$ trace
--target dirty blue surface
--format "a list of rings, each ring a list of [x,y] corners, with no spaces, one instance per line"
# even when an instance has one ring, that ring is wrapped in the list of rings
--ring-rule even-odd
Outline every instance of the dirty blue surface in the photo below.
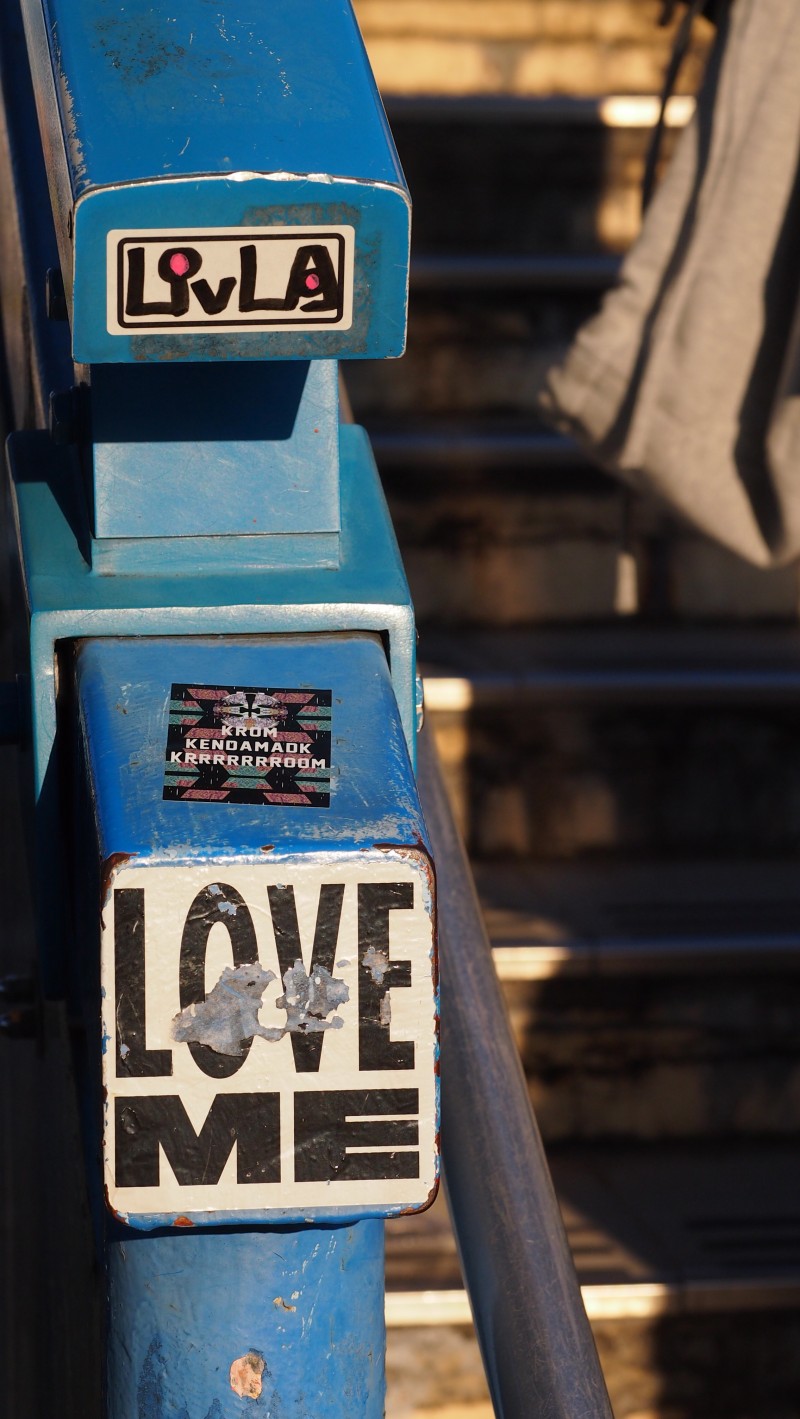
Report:
[[[20,433],[9,439],[8,454],[13,479],[12,500],[17,523],[31,626],[31,657],[36,792],[41,792],[55,740],[55,646],[59,641],[94,635],[204,635],[374,630],[387,637],[392,679],[410,754],[416,753],[414,621],[408,586],[369,444],[363,430],[349,424],[340,429],[342,524],[339,566],[296,569],[264,565],[264,538],[197,538],[195,565],[190,569],[173,562],[171,549],[157,538],[127,545],[131,557],[123,573],[99,574],[91,568],[98,544],[89,545],[85,533],[86,508],[79,470],[70,450],[57,449],[46,433]],[[157,571],[147,559],[149,540],[159,546]],[[102,572],[114,571],[113,561]]]
[[[284,557],[295,540],[301,557],[304,534],[328,535],[327,564],[338,560],[339,501],[338,368],[335,361],[314,361],[182,366],[96,366],[92,373],[92,446],[95,538],[296,534],[284,543]]]
[[[76,871],[102,883],[101,894],[108,891],[113,868],[132,857],[134,866],[169,866],[179,874],[188,866],[221,862],[270,864],[318,853],[340,864],[350,854],[355,869],[393,848],[413,854],[430,851],[415,782],[380,638],[342,634],[325,637],[95,639],[79,644],[75,657],[74,687],[91,823],[86,825],[92,864]],[[329,806],[316,806],[164,799],[168,733],[181,701],[172,696],[173,685],[331,691],[331,773]],[[288,1208],[270,1208],[270,1218],[297,1225],[310,1217],[346,1221],[404,1211],[403,1201],[387,1207],[355,1203],[310,1207],[302,1199]],[[96,893],[84,907],[80,940],[90,953],[81,975],[89,975],[96,932]],[[205,1212],[202,1224],[264,1222],[264,1211]],[[172,1212],[125,1216],[131,1226],[148,1230],[175,1224]],[[96,1125],[87,1117],[90,1134]]]
[[[109,1312],[108,1419],[334,1419],[382,1419],[384,1408],[383,1223],[364,1221],[352,1227],[290,1231],[131,1237],[111,1243],[108,1250]],[[260,1393],[241,1398],[231,1387],[231,1366],[237,1375],[259,1375]]]
[[[353,425],[340,428],[341,512],[340,560],[335,567],[289,568],[265,564],[265,536],[91,541],[87,529],[87,507],[80,468],[73,450],[56,448],[46,432],[20,433],[8,440],[12,496],[30,624],[31,725],[32,773],[36,801],[36,850],[38,869],[51,888],[37,903],[42,985],[47,996],[65,990],[61,882],[64,869],[59,812],[59,770],[56,751],[56,647],[89,636],[199,636],[376,631],[385,641],[393,687],[411,761],[416,757],[415,642],[413,607],[400,556],[366,434]],[[175,555],[183,543],[194,558],[188,565]]]
[[[204,0],[22,0],[67,294],[74,292],[73,352],[84,363],[171,359],[373,357],[400,354],[404,345],[410,210],[407,189],[348,0],[295,0],[237,7]],[[106,235],[113,230],[218,228],[222,227],[352,225],[356,233],[354,318],[351,330],[182,334],[174,337],[109,335],[106,328]]]
[[[264,861],[263,850],[268,845],[276,858],[312,851],[356,852],[389,843],[413,846],[424,841],[425,835],[414,778],[383,647],[378,637],[339,634],[327,636],[204,639],[99,639],[83,642],[76,657],[77,701],[97,823],[101,862],[116,853],[135,854],[142,864],[192,862],[231,858]],[[332,691],[330,803],[328,807],[210,801],[163,800],[172,684]]]
[[[402,175],[349,0],[256,0],[230,5],[219,0],[55,0],[23,0],[29,17],[42,8],[59,85],[60,118],[70,158],[75,197],[94,187],[158,178],[232,172],[322,173],[400,185]]]

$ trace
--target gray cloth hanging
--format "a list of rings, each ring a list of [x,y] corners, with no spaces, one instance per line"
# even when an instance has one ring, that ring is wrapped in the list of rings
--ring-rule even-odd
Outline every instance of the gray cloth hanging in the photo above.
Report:
[[[681,137],[667,173],[646,214],[642,232],[623,264],[620,284],[606,298],[598,315],[580,330],[562,365],[549,370],[539,401],[547,419],[576,438],[602,465],[635,488],[658,496],[705,533],[760,566],[784,564],[800,554],[800,0],[737,0],[722,14],[693,120]]]

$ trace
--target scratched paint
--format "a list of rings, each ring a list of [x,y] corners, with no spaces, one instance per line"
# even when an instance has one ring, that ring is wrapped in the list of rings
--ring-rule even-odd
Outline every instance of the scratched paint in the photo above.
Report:
[[[266,1368],[266,1364],[263,1356],[257,1352],[252,1351],[234,1360],[230,1368],[230,1385],[232,1390],[242,1398],[257,1399],[261,1396],[263,1385],[263,1378]]]
[[[249,1414],[270,1419],[383,1419],[384,1399],[383,1223],[366,1221],[354,1227],[284,1229],[280,1231],[212,1232],[198,1230],[111,1243],[109,1251],[109,1301],[114,1322],[109,1339],[108,1419],[241,1419]],[[260,1377],[261,1393],[246,1393]],[[296,1310],[271,1303],[277,1296]]]

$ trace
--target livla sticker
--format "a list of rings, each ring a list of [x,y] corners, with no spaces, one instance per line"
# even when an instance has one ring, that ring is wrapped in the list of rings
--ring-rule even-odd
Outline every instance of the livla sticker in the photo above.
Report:
[[[110,334],[191,332],[210,326],[231,331],[264,326],[286,331],[320,328],[349,329],[352,323],[355,231],[351,226],[173,230],[111,231],[107,239],[107,327]]]
[[[109,1205],[134,1226],[210,1221],[222,1215],[253,1216],[288,1209],[301,1216],[342,1215],[343,1209],[370,1216],[427,1205],[437,1185],[437,1147],[435,923],[432,865],[421,847],[398,847],[349,855],[326,852],[262,861],[139,866],[134,859],[113,865],[103,910],[101,939],[105,1181]]]
[[[229,685],[172,684],[163,795],[166,800],[201,800],[210,802],[288,805],[302,807],[328,807],[330,802],[331,750],[331,690],[287,689]]]

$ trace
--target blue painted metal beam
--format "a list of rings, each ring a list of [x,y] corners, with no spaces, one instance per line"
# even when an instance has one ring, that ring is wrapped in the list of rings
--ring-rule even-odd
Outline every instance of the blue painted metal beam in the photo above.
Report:
[[[91,400],[93,532],[96,539],[172,538],[172,556],[181,555],[181,542],[187,537],[263,536],[261,559],[266,563],[337,565],[340,553],[339,440],[338,366],[335,361],[319,360],[307,362],[267,362],[184,365],[95,366],[92,371]],[[194,548],[187,562],[198,559]]]
[[[40,790],[55,738],[55,648],[58,642],[88,635],[238,634],[329,631],[339,629],[374,630],[386,636],[392,678],[410,753],[416,754],[415,633],[409,589],[366,436],[356,425],[340,429],[342,536],[339,566],[304,569],[263,564],[263,538],[201,538],[194,541],[195,564],[192,576],[175,560],[176,542],[154,538],[135,544],[119,538],[109,544],[92,543],[85,532],[83,494],[79,469],[71,451],[56,449],[45,434],[16,434],[7,448],[14,482],[12,495],[19,534],[32,640],[35,731],[39,749],[35,783]]]
[[[402,803],[386,808],[346,834],[365,767],[385,795],[387,754],[397,749],[412,797],[416,722],[413,613],[388,515],[364,434],[337,426],[334,359],[399,354],[406,335],[409,199],[348,1],[293,0],[230,18],[214,0],[21,0],[78,378],[92,415],[69,448],[55,448],[44,432],[13,437],[9,454],[30,632],[40,881],[48,886],[40,929],[44,994],[98,992],[96,937],[112,930],[110,992],[116,1002],[116,916],[97,927],[98,876],[148,875],[147,854],[162,888],[150,961],[174,993],[175,946],[183,963],[183,936],[168,923],[173,897],[206,871],[218,892],[218,860],[282,893],[288,864],[313,889],[325,851],[350,854],[347,870],[396,874]],[[95,1151],[100,1118],[98,1010],[78,1060],[96,1230],[108,1299],[108,1419],[233,1419],[244,1412],[377,1418],[383,1413],[382,1231],[380,1222],[285,1231],[215,1229],[254,1211],[208,1194],[207,1158],[182,1195],[188,1217],[142,1205],[146,1238],[121,1226],[130,1194],[105,1213]],[[303,838],[279,807],[264,832],[247,816],[208,820],[209,802],[166,803],[156,782],[114,716],[138,720],[146,674],[125,673],[125,657],[165,636],[185,637],[167,661],[213,646],[211,680],[247,652],[247,637],[271,636],[275,655],[291,632],[308,635],[319,649],[342,630],[362,633],[392,715],[379,707],[371,724],[375,753],[358,761],[368,694],[354,691],[349,752],[334,739],[348,781]],[[318,1092],[292,1077],[287,1177],[318,1191],[252,1205],[260,1217],[382,1215],[406,1198],[338,1193],[335,1178],[303,1174],[304,1118]],[[66,960],[62,913],[68,879],[63,858],[63,749],[77,732],[64,708],[57,736],[58,680],[69,683],[78,641],[88,640],[82,673],[84,743],[91,772],[73,774],[69,821],[94,824],[95,861],[85,871],[86,838],[76,839],[74,953]],[[233,1089],[215,1091],[210,1107],[190,1063],[205,1044],[172,1033],[172,1013],[162,1022],[190,1081],[187,1143],[235,1102]],[[174,1076],[130,1084],[117,1017],[107,1032],[120,1052],[113,1069],[133,1112],[167,1097]],[[327,360],[299,383],[285,368],[237,379],[232,361]],[[235,1163],[223,1187],[249,1193],[248,1116],[241,1099]],[[46,357],[63,351],[65,327],[39,323],[35,387],[47,391]],[[265,1053],[255,1074],[258,1117],[274,1105],[275,1053]],[[255,1029],[250,1044],[276,1037],[295,1054],[287,1003],[299,960],[284,973],[286,1030]],[[361,974],[344,1057],[362,1068]],[[175,366],[200,361],[224,362],[216,383]],[[116,1191],[152,1186],[123,1170],[110,1178]],[[180,1198],[186,1171],[179,1159],[164,1188]],[[350,934],[366,947],[359,905],[350,908]],[[184,860],[192,830],[209,863]],[[37,281],[36,251],[26,246],[27,283]],[[162,362],[164,381],[155,387],[142,367]],[[274,940],[262,934],[259,950],[280,952],[274,919]],[[90,643],[98,636],[121,637],[119,649]],[[87,687],[99,677],[104,716]],[[428,928],[428,1011],[433,1001]],[[142,1126],[125,1112],[119,1130]],[[343,887],[360,904],[356,878]],[[104,726],[94,744],[88,721]],[[221,1139],[234,1163],[230,1130]]]
[[[22,0],[43,143],[47,156],[64,282],[71,313],[74,358],[87,364],[106,361],[372,357],[400,354],[404,346],[409,234],[409,197],[350,4],[300,0],[250,8],[244,16],[221,4],[178,0],[130,0],[123,8],[101,0]],[[228,310],[218,328],[176,331],[111,328],[107,295],[126,236],[145,242],[159,235],[174,236],[176,246],[243,232],[254,254],[263,239],[289,239],[293,230],[308,230],[310,243],[333,231],[352,265],[352,318],[327,331],[325,322],[296,328],[227,329]],[[236,251],[228,280],[238,280]]]
[[[110,1301],[107,1385],[108,1419],[233,1419],[254,1418],[383,1419],[385,1397],[383,1291],[383,1223],[362,1222],[352,1227],[239,1233],[117,1237],[109,1242],[107,1256]]]
[[[62,940],[59,833],[54,796],[58,779],[56,748],[57,648],[90,635],[136,636],[328,632],[335,630],[375,631],[384,638],[394,691],[412,763],[416,755],[415,629],[409,590],[366,435],[354,425],[340,428],[342,523],[340,561],[335,567],[264,566],[262,545],[277,538],[108,539],[93,543],[86,528],[85,498],[79,462],[72,449],[56,449],[44,432],[13,435],[7,448],[13,477],[12,502],[19,537],[30,634],[35,794],[37,798],[39,868],[53,887],[39,903],[43,987],[47,995],[63,992],[65,982]],[[178,555],[181,543],[196,560],[190,567]]]

